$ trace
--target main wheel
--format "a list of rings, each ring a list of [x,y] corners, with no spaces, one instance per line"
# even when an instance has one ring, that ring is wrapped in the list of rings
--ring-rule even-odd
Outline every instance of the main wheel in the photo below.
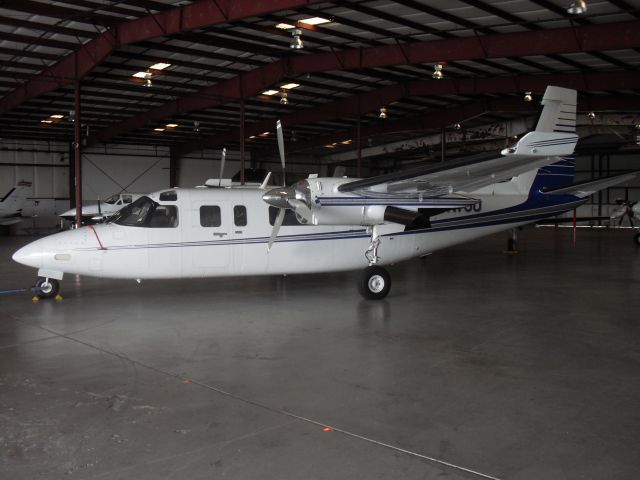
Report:
[[[58,294],[60,286],[58,281],[54,279],[47,279],[39,276],[37,283],[36,281],[35,287],[40,290],[38,294],[41,298],[50,298],[54,297]]]
[[[389,292],[391,287],[391,279],[389,274],[384,268],[377,266],[370,266],[362,271],[358,284],[359,291],[362,296],[367,299],[377,300],[385,298]]]
[[[636,245],[640,246],[640,233],[636,233],[638,234],[635,234],[634,239]]]

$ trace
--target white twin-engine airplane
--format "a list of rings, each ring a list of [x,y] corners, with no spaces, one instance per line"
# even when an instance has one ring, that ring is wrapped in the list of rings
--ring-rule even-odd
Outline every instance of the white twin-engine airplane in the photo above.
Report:
[[[586,201],[586,197],[599,189],[633,178],[634,173],[570,185],[573,178],[573,160],[562,156],[572,155],[576,142],[576,91],[549,86],[542,101],[543,109],[536,128],[496,158],[474,158],[442,163],[365,179],[310,177],[293,185],[266,190],[267,178],[260,187],[167,189],[140,198],[109,219],[108,223],[58,233],[32,242],[14,253],[13,260],[38,269],[40,296],[55,296],[64,273],[127,279],[168,279],[172,278],[290,274],[341,271],[363,268],[358,289],[366,299],[382,299],[388,294],[392,279],[382,266],[421,256],[442,248],[569,211]],[[284,175],[283,133],[278,121],[278,140]]]

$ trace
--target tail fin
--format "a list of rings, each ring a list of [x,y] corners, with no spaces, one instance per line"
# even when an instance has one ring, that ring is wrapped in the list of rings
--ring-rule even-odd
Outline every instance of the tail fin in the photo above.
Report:
[[[9,192],[0,199],[0,209],[4,212],[18,212],[26,200],[31,188],[31,183],[29,182],[21,181],[9,190]]]
[[[575,90],[548,85],[541,103],[543,107],[535,130],[527,134],[513,147],[503,151],[503,155],[554,156],[563,156],[572,154],[578,139],[576,132],[576,116],[577,94]]]

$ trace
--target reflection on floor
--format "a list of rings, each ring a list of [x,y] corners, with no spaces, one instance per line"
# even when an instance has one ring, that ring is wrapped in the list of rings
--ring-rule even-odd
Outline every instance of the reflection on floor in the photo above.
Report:
[[[393,291],[384,302],[361,301],[355,286],[356,273],[278,277],[142,282],[67,277],[63,283],[64,300],[32,303],[28,294],[0,296],[0,468],[4,478],[269,479],[474,478],[537,479],[636,478],[640,463],[637,446],[640,438],[639,252],[629,232],[580,231],[576,248],[571,245],[571,230],[527,229],[519,234],[519,255],[503,255],[507,235],[494,236],[391,268]],[[29,239],[0,237],[0,290],[32,285],[35,271],[11,262],[9,254]]]

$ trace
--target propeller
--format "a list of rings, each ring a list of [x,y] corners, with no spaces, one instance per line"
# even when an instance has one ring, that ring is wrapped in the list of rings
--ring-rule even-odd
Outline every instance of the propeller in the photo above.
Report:
[[[284,219],[286,209],[292,209],[299,215],[309,221],[311,221],[311,211],[308,205],[309,201],[308,184],[304,187],[304,182],[287,187],[286,184],[286,176],[284,142],[281,121],[277,120],[277,139],[282,168],[282,176],[283,186],[268,191],[262,196],[263,200],[270,205],[278,208],[278,213],[274,223],[268,244],[269,252],[277,236]]]
[[[226,147],[222,149],[221,158],[220,168],[219,179],[219,187],[221,186],[221,182],[223,175],[226,157]]]
[[[288,203],[284,198],[276,197],[276,195],[272,195],[275,189],[268,192],[263,195],[263,200],[268,203],[279,208],[268,243],[268,250],[269,252],[276,238],[283,221]],[[280,195],[287,195],[286,178],[286,170],[284,146],[284,142],[281,121],[277,120],[276,128],[277,134],[277,140],[278,146],[282,169],[282,181],[283,187],[280,191]],[[273,200],[273,202],[268,201],[265,197]]]
[[[277,127],[276,125],[277,133],[277,140],[280,157],[281,161],[282,169],[282,183],[283,187],[286,187],[286,176],[285,161],[284,142],[281,121],[277,119]]]

